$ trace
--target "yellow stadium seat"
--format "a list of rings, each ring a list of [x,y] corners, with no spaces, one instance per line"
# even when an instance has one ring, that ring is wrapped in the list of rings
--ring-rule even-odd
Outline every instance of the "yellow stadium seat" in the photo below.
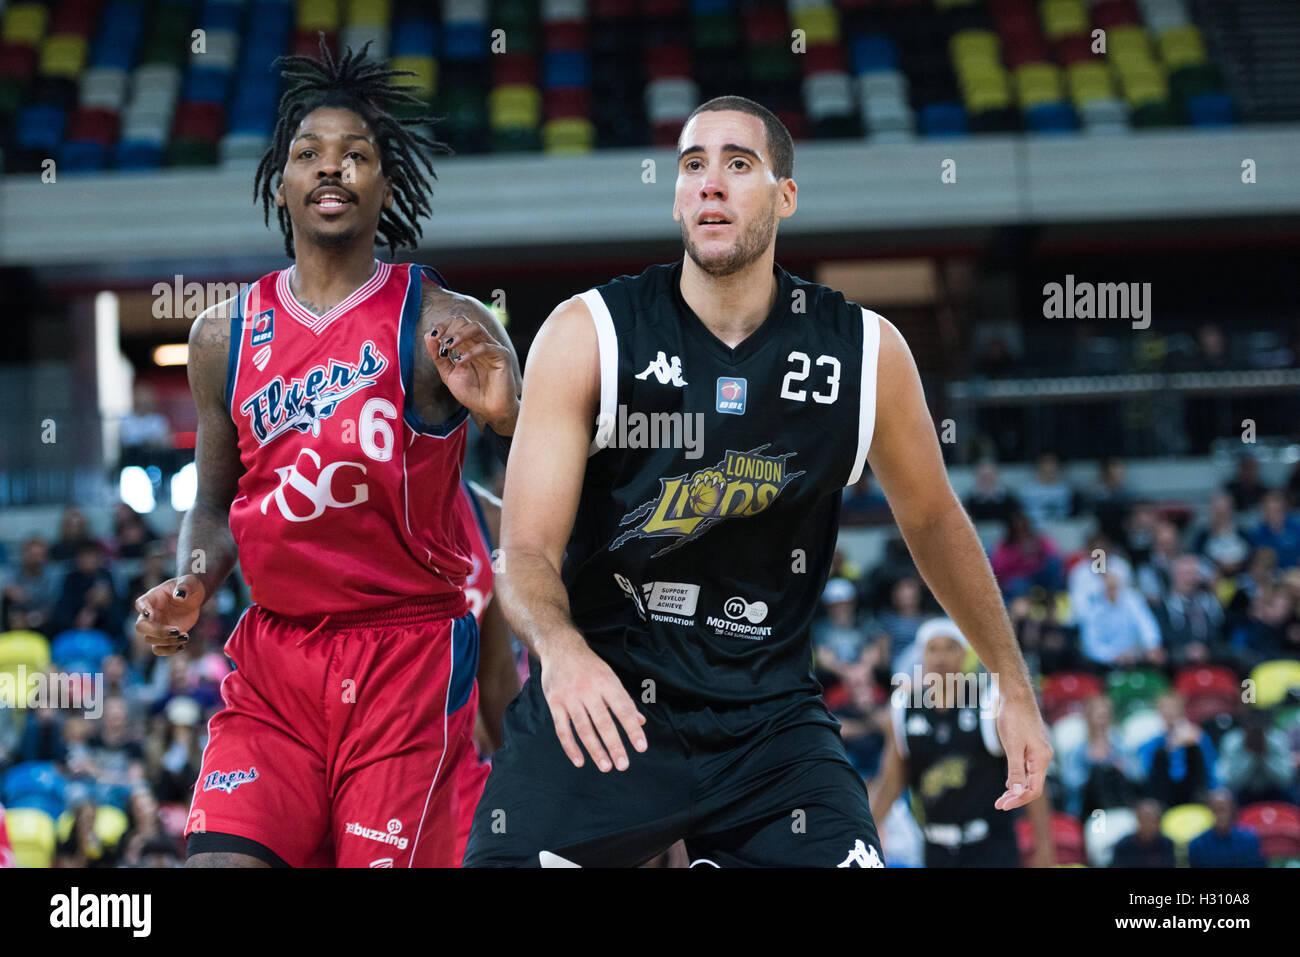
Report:
[[[1027,63],[1015,69],[1014,74],[1017,97],[1022,109],[1027,109],[1040,104],[1060,101],[1062,97],[1060,72],[1055,65],[1047,63]]]
[[[1207,60],[1205,45],[1200,31],[1195,26],[1184,26],[1169,29],[1161,33],[1157,39],[1162,60],[1171,70],[1184,66],[1204,64]]]
[[[48,9],[42,4],[28,2],[13,5],[4,14],[3,25],[0,29],[0,37],[4,42],[35,47],[39,45],[47,27],[48,19]]]
[[[68,34],[58,34],[47,38],[42,47],[40,66],[40,71],[43,75],[76,79],[84,68],[87,52],[87,40],[83,36]]]
[[[120,809],[111,805],[101,805],[97,809],[94,827],[95,833],[104,844],[109,847],[114,847],[119,843],[129,826],[128,816]]]
[[[934,0],[934,4],[937,9],[958,9],[964,7],[976,6],[979,0]]]
[[[969,79],[962,84],[965,104],[969,113],[978,113],[995,109],[1009,108],[1011,100],[1009,87],[1004,77],[986,74]]]
[[[42,634],[32,631],[11,631],[0,634],[0,667],[23,665],[30,671],[46,669],[50,662],[50,648],[48,640]]]
[[[391,8],[389,0],[349,0],[347,7],[347,24],[352,25],[370,25],[387,26],[391,21]]]
[[[1158,70],[1121,72],[1120,83],[1125,101],[1132,109],[1147,103],[1167,101],[1169,95],[1167,80]]]
[[[32,808],[12,808],[5,811],[6,829],[18,866],[32,868],[47,868],[51,866],[56,845],[54,822],[46,812]]]
[[[1114,98],[1114,89],[1109,71],[1103,64],[1095,62],[1079,62],[1067,68],[1067,81],[1072,101],[1080,105],[1102,99]]]
[[[1149,60],[1153,57],[1149,37],[1145,28],[1135,25],[1125,25],[1112,28],[1106,32],[1106,52],[1111,59],[1117,61],[1135,58]]]
[[[573,117],[551,120],[543,125],[542,133],[545,153],[562,155],[573,155],[591,152],[595,139],[595,127],[589,119]]]
[[[338,0],[297,0],[296,23],[299,30],[313,30],[336,31],[340,25],[340,13]]]
[[[1214,825],[1214,815],[1210,808],[1201,804],[1184,804],[1170,808],[1163,816],[1161,822],[1161,832],[1177,845],[1184,846]]]
[[[436,91],[438,76],[438,65],[436,60],[429,56],[407,55],[390,58],[389,65],[391,69],[408,72],[415,75],[395,78],[396,84],[413,88],[410,92],[426,99],[432,99]]]
[[[1254,707],[1267,708],[1281,703],[1290,688],[1300,688],[1300,661],[1288,660],[1275,660],[1262,663],[1252,670],[1250,677],[1254,684],[1255,696]]]
[[[1080,0],[1044,0],[1039,9],[1045,34],[1050,39],[1055,40],[1063,36],[1087,33],[1089,26],[1089,17],[1086,5]]]
[[[988,30],[964,29],[954,34],[950,41],[950,52],[953,63],[959,67],[965,62],[1001,62],[1000,42],[996,33]]]
[[[809,45],[835,43],[840,42],[840,30],[837,12],[832,5],[806,7],[795,12],[792,17],[793,28],[805,30],[806,41]]]
[[[490,126],[494,129],[500,130],[511,129],[536,129],[540,123],[541,115],[541,95],[535,86],[517,84],[510,84],[494,88],[489,94],[488,101]]]

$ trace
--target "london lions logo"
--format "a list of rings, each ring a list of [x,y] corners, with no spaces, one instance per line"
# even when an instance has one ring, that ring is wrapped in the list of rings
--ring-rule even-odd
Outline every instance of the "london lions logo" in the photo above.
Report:
[[[322,420],[335,412],[340,402],[357,392],[377,383],[377,376],[387,368],[388,361],[372,340],[365,340],[355,364],[331,358],[326,364],[313,367],[305,376],[286,382],[278,375],[242,403],[239,410],[248,417],[250,427],[259,444],[265,445],[291,430],[319,436]]]
[[[793,479],[803,475],[805,471],[789,472],[787,462],[794,452],[772,457],[761,454],[770,445],[764,445],[748,452],[727,451],[722,460],[712,467],[669,478],[661,478],[659,495],[625,515],[620,526],[636,523],[634,527],[618,536],[610,546],[612,552],[633,538],[666,538],[675,540],[651,556],[658,557],[698,538],[723,519],[754,516],[767,509]]]

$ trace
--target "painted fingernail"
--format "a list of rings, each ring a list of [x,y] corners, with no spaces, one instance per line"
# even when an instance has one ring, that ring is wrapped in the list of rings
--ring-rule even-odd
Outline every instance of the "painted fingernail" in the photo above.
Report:
[[[455,344],[455,337],[448,337],[445,341],[445,344],[448,348]]]
[[[439,352],[439,356],[445,358],[448,354],[448,350],[445,345],[440,347]]]
[[[182,588],[178,588],[174,593],[174,597],[182,599],[186,597],[186,591]]]
[[[170,636],[174,637],[180,634],[179,630],[174,628],[170,628],[168,632]]]

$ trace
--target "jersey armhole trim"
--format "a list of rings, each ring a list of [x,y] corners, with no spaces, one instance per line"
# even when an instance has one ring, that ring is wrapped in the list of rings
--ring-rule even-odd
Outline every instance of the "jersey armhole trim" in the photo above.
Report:
[[[860,306],[863,322],[862,361],[861,375],[857,450],[853,468],[846,485],[853,486],[859,481],[864,469],[874,430],[876,415],[878,359],[880,339],[880,315]]]
[[[232,419],[236,421],[236,411],[233,406],[242,349],[242,340],[244,305],[244,299],[251,294],[252,285],[241,294],[235,297],[230,318],[228,354],[225,389],[225,402]]]
[[[589,458],[608,445],[615,426],[618,385],[618,344],[612,316],[604,299],[598,289],[591,289],[579,295],[589,309],[596,329],[599,353],[600,377],[600,405],[596,433],[590,445],[588,453]]]
[[[905,708],[893,699],[904,686],[900,686],[891,697],[890,707],[891,711],[891,723],[895,744],[900,755],[905,758],[909,756],[904,725],[905,721]]]
[[[418,332],[423,278],[423,274],[429,274],[430,278],[440,286],[447,288],[434,268],[411,264],[408,271],[408,286],[399,324],[399,354],[400,376],[403,393],[403,421],[415,434],[442,438],[446,438],[465,422],[469,415],[468,409],[461,405],[442,423],[433,425],[424,422],[414,409],[412,392],[413,382],[415,338]]]
[[[989,697],[987,701],[982,701],[979,715],[981,736],[986,749],[992,757],[1003,757],[1004,751],[997,733],[996,720],[1001,704],[996,685],[992,685],[988,693]]]

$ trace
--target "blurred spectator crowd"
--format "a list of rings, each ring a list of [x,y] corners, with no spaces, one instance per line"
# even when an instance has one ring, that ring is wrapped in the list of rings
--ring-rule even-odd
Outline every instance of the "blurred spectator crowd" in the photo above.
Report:
[[[1058,862],[1121,866],[1300,864],[1300,466],[1281,489],[1265,487],[1253,457],[1241,457],[1235,476],[1200,508],[1139,493],[1129,486],[1123,461],[1103,460],[1091,488],[1076,488],[1064,479],[1056,455],[1044,454],[1029,481],[1008,489],[993,463],[979,464],[965,506],[976,526],[1001,528],[987,553],[1018,640],[1036,683],[1056,755],[1049,777]],[[927,590],[902,541],[895,533],[875,567],[858,569],[842,550],[838,555],[813,634],[817,671],[856,768],[868,780],[877,773],[889,727],[889,693],[920,662],[912,643],[921,624],[942,611]],[[889,523],[886,500],[865,479],[845,493],[841,520],[845,525]],[[1043,524],[1083,518],[1091,528],[1082,549],[1064,550],[1043,528]],[[1027,821],[1019,822],[1025,859],[1033,839]]]

